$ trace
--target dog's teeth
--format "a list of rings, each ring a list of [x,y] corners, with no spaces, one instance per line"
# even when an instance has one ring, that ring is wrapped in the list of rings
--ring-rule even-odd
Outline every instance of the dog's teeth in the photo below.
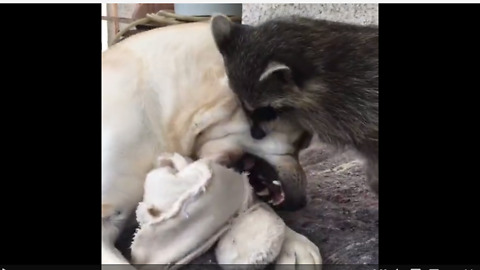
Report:
[[[281,184],[278,180],[274,180],[272,183],[278,186],[281,186]]]
[[[283,190],[280,194],[280,198],[276,200],[273,204],[275,206],[280,204],[284,201],[285,197]]]
[[[261,191],[256,193],[257,195],[262,196],[268,196],[270,193],[268,189],[266,188]]]
[[[271,204],[275,205],[273,206],[277,206],[277,205],[281,204],[282,201],[277,201]]]

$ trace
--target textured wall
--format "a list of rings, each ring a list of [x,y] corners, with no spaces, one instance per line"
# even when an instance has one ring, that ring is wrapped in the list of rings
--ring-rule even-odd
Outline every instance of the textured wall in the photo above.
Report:
[[[316,18],[360,24],[366,25],[370,24],[374,24],[378,25],[378,4],[252,4],[243,4],[242,24],[256,24],[271,18],[286,15],[299,15]]]

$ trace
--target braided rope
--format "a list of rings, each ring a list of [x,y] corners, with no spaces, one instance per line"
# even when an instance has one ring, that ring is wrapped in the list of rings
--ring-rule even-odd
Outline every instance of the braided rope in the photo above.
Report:
[[[127,25],[127,26],[116,34],[110,45],[110,46],[121,41],[123,36],[134,27],[138,25],[146,25],[154,27],[162,27],[179,24],[186,23],[206,21],[210,20],[210,16],[186,16],[180,15],[162,10],[158,11],[160,12],[146,14],[146,17],[136,20]],[[241,22],[241,17],[231,16],[230,19],[235,22]]]

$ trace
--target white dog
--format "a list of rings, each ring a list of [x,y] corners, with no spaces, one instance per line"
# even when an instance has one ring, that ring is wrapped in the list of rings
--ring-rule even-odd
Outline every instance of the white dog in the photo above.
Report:
[[[257,141],[250,137],[248,120],[228,84],[221,55],[217,50],[212,36],[209,23],[191,23],[161,28],[138,34],[113,46],[102,55],[102,264],[129,264],[113,245],[143,196],[144,181],[148,172],[153,169],[156,158],[162,153],[175,152],[193,159],[203,158],[227,165],[237,160],[247,151],[266,160],[275,170],[285,188],[285,204],[297,208],[305,203],[305,175],[298,162],[298,152],[309,138],[304,131],[293,125],[279,122],[266,138]],[[282,245],[282,254],[318,254],[318,249],[312,252],[313,245],[304,237],[291,231]],[[314,259],[296,255],[291,262],[302,263],[314,263]]]

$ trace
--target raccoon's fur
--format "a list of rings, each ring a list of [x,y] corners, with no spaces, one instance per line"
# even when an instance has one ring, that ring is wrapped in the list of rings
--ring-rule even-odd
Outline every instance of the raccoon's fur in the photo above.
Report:
[[[305,129],[317,134],[322,141],[338,146],[349,146],[354,148],[366,158],[367,177],[374,191],[378,193],[378,26],[364,26],[300,17],[286,17],[271,20],[257,26],[234,24],[226,17],[219,15],[213,18],[211,22],[212,32],[219,50],[223,55],[230,86],[244,104],[244,108],[253,116],[252,135],[260,139],[263,135],[261,128],[261,121],[272,121],[272,111],[279,117],[299,122]],[[259,110],[264,112],[268,116],[263,117]]]

